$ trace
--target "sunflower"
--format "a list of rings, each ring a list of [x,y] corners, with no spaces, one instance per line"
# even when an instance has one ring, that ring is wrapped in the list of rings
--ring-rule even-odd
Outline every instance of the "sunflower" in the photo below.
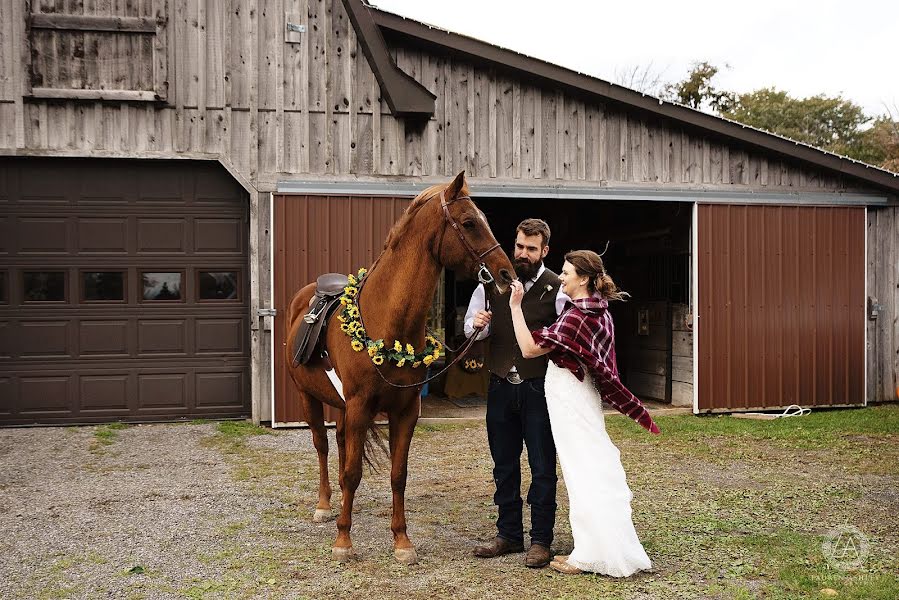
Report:
[[[429,366],[435,360],[433,356],[432,355],[428,355],[424,357],[422,362],[427,366]]]
[[[370,357],[374,358],[377,353],[378,353],[378,348],[374,345],[372,345],[368,347],[368,353]]]
[[[356,286],[358,282],[357,278],[353,275],[352,274],[348,275],[348,282],[350,286]]]
[[[363,268],[360,268],[357,274],[359,279],[364,278],[367,273],[367,269]]]
[[[413,346],[411,344],[407,343],[406,346],[406,353],[409,354],[415,354],[415,350]]]
[[[384,363],[384,359],[383,355],[378,354],[372,358],[372,362],[376,365],[380,365]]]
[[[357,340],[352,340],[351,345],[354,351],[358,352],[362,350],[363,349],[363,345],[361,341]]]
[[[346,323],[346,318],[341,315],[338,315],[337,318],[341,323]]]
[[[363,339],[366,337],[366,333],[363,327],[361,325],[356,328],[355,332],[354,332],[357,337]]]
[[[347,308],[347,313],[349,317],[354,318],[358,317],[359,315],[359,310],[357,306],[353,305],[349,305]]]
[[[343,332],[348,333],[350,332],[349,325],[346,323],[342,323],[340,326],[340,328]]]
[[[396,366],[399,367],[403,367],[405,364],[406,360],[407,359],[403,358],[398,361],[397,362]]]
[[[402,352],[403,348],[401,341],[395,340],[394,346],[394,350],[397,352]]]
[[[358,292],[358,288],[354,286],[349,286],[344,288],[344,291],[347,296],[353,297],[357,296]]]
[[[422,361],[417,361],[412,363],[412,368],[417,369],[422,363]]]
[[[436,347],[432,354],[433,359],[435,360],[439,358],[440,354],[440,349]]]

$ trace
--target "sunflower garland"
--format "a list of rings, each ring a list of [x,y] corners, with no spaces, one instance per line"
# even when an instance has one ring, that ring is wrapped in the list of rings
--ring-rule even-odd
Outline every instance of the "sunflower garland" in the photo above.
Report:
[[[373,363],[381,366],[386,360],[393,361],[398,368],[409,365],[413,368],[417,368],[423,364],[428,366],[439,358],[443,348],[442,344],[430,335],[426,335],[426,345],[423,352],[416,353],[414,346],[409,343],[403,344],[399,340],[395,340],[392,346],[386,347],[383,339],[373,340],[367,335],[360,319],[360,312],[356,302],[359,292],[359,286],[367,273],[366,269],[360,268],[356,275],[349,274],[348,279],[348,286],[344,288],[344,293],[340,299],[343,310],[337,317],[341,324],[340,328],[351,340],[351,346],[354,351],[359,352],[366,350]]]

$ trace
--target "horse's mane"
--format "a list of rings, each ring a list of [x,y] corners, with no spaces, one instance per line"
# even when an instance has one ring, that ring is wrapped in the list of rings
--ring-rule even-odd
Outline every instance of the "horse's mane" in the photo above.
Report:
[[[437,184],[429,187],[424,190],[411,202],[402,215],[392,227],[385,241],[384,250],[394,247],[400,238],[402,232],[420,210],[428,201],[437,196],[440,192],[448,187],[448,184]],[[467,182],[461,191],[461,195],[468,195]]]

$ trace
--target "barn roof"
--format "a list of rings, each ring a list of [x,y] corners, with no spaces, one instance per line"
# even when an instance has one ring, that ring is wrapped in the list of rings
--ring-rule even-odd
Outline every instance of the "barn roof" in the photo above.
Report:
[[[596,97],[613,105],[666,119],[725,141],[729,141],[847,175],[872,185],[899,193],[899,175],[886,170],[797,141],[643,93],[470,37],[455,33],[376,8],[360,0],[344,0],[344,4],[392,112],[399,115],[431,115],[434,110],[434,96],[394,64],[387,51],[386,39],[402,41],[481,64],[488,64],[522,78]]]

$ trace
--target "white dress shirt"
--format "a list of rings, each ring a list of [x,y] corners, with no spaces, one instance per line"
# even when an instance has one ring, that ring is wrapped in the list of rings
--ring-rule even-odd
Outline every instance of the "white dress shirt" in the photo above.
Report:
[[[485,296],[485,290],[483,284],[479,284],[473,293],[465,316],[464,325],[464,330],[466,337],[470,337],[473,333],[475,329],[473,324],[474,316],[480,311],[484,310],[486,305]],[[557,315],[561,314],[565,304],[571,299],[561,290],[561,286],[558,286],[555,303],[556,311]],[[523,282],[525,294],[529,291],[537,280],[541,277],[545,270],[545,266],[542,263],[537,273],[533,278]],[[478,335],[477,339],[480,340],[484,339],[489,335],[490,329],[489,323]]]

